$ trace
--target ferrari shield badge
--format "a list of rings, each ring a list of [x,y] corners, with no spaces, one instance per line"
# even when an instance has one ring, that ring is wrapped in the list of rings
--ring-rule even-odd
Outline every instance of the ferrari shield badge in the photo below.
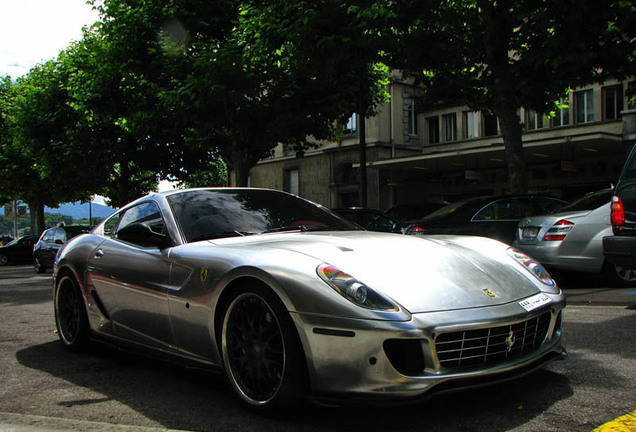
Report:
[[[202,285],[204,285],[207,280],[208,274],[208,269],[206,268],[201,268],[200,273],[200,280]]]
[[[493,298],[497,296],[494,293],[488,289],[483,289],[484,293],[488,295],[489,297],[493,297]]]

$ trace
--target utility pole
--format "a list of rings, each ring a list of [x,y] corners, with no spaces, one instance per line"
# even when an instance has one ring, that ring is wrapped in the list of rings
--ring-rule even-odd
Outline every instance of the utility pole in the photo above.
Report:
[[[13,211],[14,231],[14,238],[18,238],[18,215],[17,200],[13,200]]]

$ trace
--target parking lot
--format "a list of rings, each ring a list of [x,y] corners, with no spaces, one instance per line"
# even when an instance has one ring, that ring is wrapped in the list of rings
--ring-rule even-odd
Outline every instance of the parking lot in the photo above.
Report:
[[[17,430],[20,426],[45,430],[181,430],[204,431],[355,431],[380,430],[403,431],[590,431],[611,420],[636,410],[636,345],[632,342],[636,329],[636,290],[605,288],[592,278],[574,278],[563,282],[568,298],[564,325],[569,358],[521,379],[491,387],[440,396],[416,405],[393,407],[354,406],[326,407],[307,405],[296,411],[264,416],[247,411],[232,394],[225,382],[223,375],[133,353],[110,345],[95,343],[88,353],[73,354],[64,350],[58,342],[54,327],[50,274],[36,275],[30,266],[0,267],[0,431]]]

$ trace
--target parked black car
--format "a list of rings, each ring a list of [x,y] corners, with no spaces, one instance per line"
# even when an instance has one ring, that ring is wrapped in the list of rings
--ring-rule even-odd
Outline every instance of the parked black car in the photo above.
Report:
[[[0,247],[0,266],[3,266],[9,263],[17,264],[30,262],[32,256],[34,244],[38,241],[38,236],[24,236],[13,240],[5,245]]]
[[[627,269],[636,269],[636,144],[627,159],[622,171],[615,189],[610,208],[611,222],[614,235],[603,238],[603,249],[608,261]]]
[[[78,235],[89,231],[91,227],[85,226],[65,226],[63,227],[56,227],[50,228],[44,231],[33,248],[32,253],[34,268],[37,273],[43,273],[48,269],[53,267],[53,263],[56,255],[61,246],[74,237]]]
[[[429,201],[425,201],[416,203],[399,204],[392,207],[385,211],[385,213],[388,217],[401,222],[418,220],[443,207],[449,204],[449,201],[439,200],[433,200]]]
[[[568,203],[558,198],[530,195],[520,196],[487,196],[465,199],[443,207],[409,226],[406,233],[412,235],[435,234],[459,234],[489,237],[509,244],[513,243],[518,223],[522,218],[535,215],[549,213]]]
[[[348,208],[333,209],[334,212],[358,224],[367,230],[385,232],[401,232],[399,228],[404,227],[397,220],[378,210],[359,207],[352,207]]]

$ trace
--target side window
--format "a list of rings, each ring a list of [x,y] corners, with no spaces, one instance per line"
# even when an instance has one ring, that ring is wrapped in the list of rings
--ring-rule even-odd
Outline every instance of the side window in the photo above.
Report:
[[[54,239],[54,229],[50,229],[45,232],[42,238],[42,242],[47,243],[53,243]]]
[[[150,227],[155,233],[163,234],[165,231],[165,225],[158,206],[153,202],[146,202],[131,208],[122,214],[120,214],[120,219],[119,224],[117,227],[117,232],[134,223],[144,223]]]
[[[525,200],[513,198],[511,199],[505,199],[497,201],[487,206],[474,216],[472,220],[481,221],[504,220],[515,220],[523,218],[529,214],[529,208],[530,204],[529,200]]]
[[[55,243],[62,244],[66,242],[66,234],[63,228],[56,228],[54,231],[54,236],[53,243]]]
[[[108,219],[105,223],[103,228],[104,230],[104,234],[107,235],[113,235],[119,223],[120,217],[120,213],[116,213]]]
[[[121,220],[117,229],[121,229],[133,223],[145,222],[152,226],[154,223],[163,223],[163,222],[158,206],[153,202],[146,202],[129,209],[121,216]]]

